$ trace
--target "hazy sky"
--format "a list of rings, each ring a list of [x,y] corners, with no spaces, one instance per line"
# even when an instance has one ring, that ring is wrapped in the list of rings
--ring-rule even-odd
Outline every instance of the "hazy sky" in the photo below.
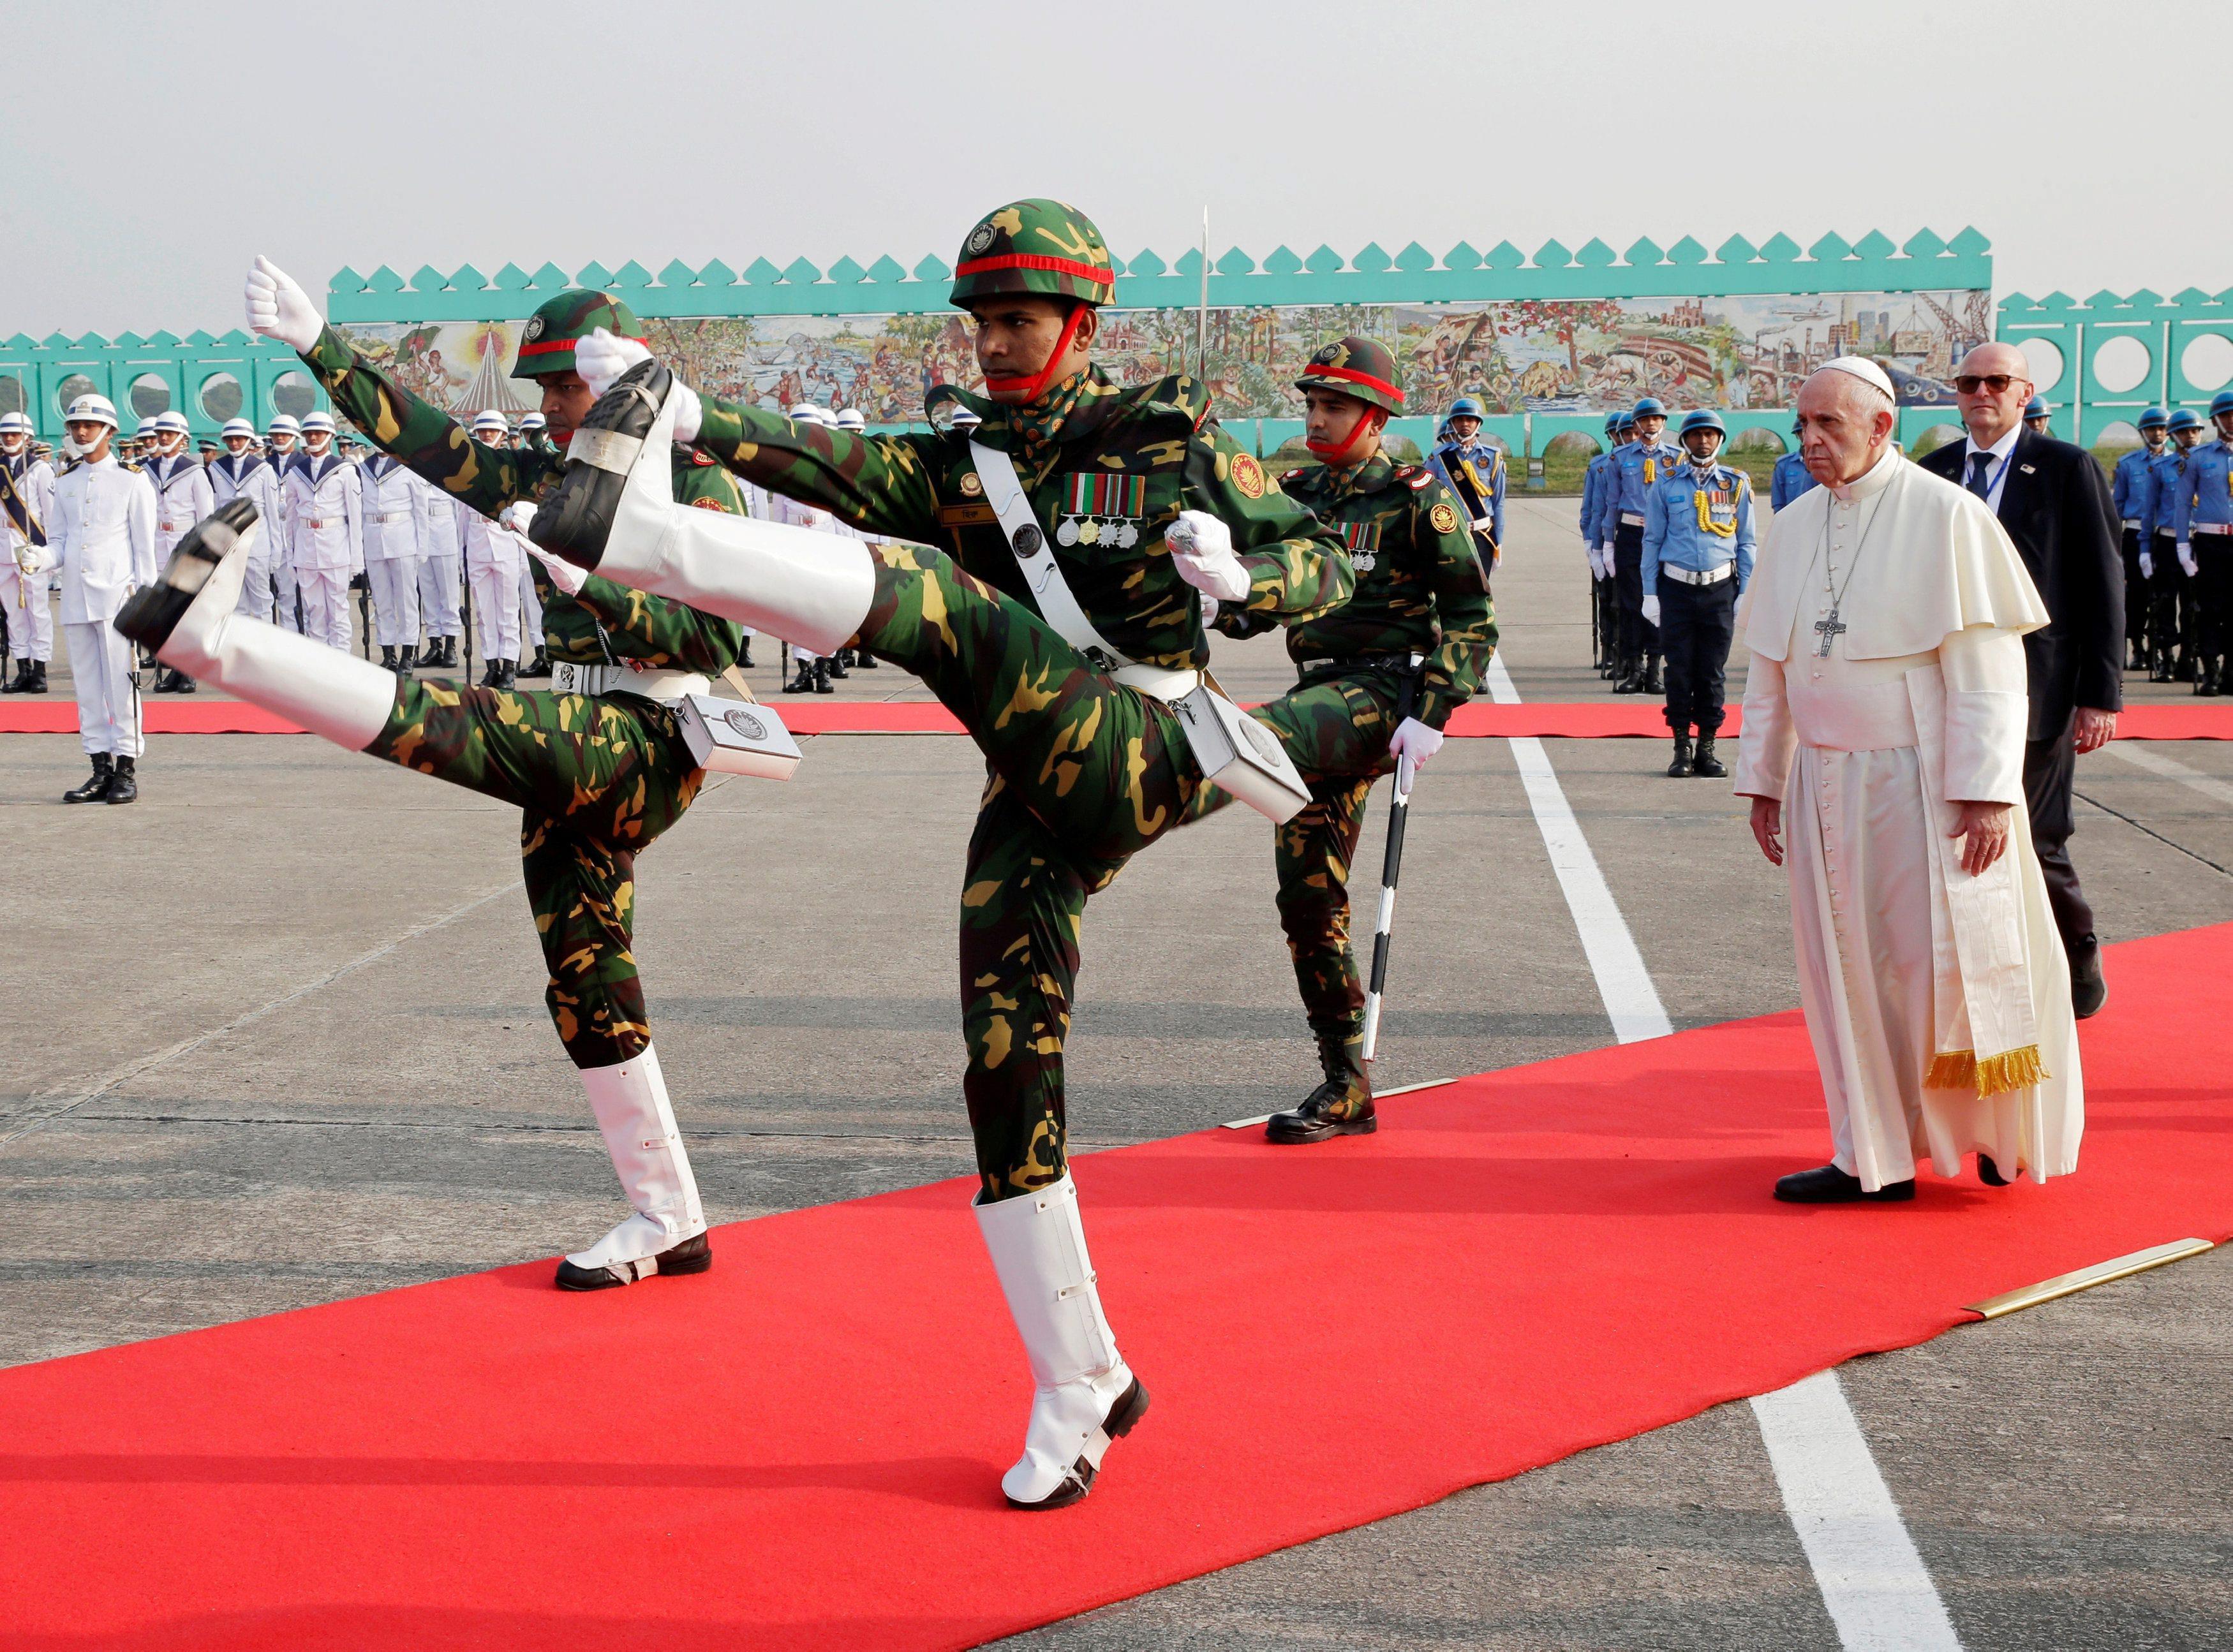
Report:
[[[1980,228],[1994,241],[2000,292],[2233,287],[2233,225],[2206,146],[2233,62],[2233,10],[2215,0],[2168,12],[2089,3],[1784,4],[1257,3],[977,4],[976,0],[767,5],[404,3],[232,8],[7,4],[4,164],[0,164],[0,335],[237,326],[241,271],[262,250],[319,294],[336,268],[605,263],[896,257],[947,258],[982,211],[1018,195],[1059,196],[1088,210],[1123,257],[1151,245],[1169,260],[1194,242],[1207,203],[1217,250],[1472,244],[1725,237]],[[2142,141],[2156,127],[2176,132],[2177,150]]]

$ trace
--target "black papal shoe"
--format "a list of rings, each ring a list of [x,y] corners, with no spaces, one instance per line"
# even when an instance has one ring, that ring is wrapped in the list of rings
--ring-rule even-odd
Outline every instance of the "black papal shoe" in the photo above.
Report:
[[[1887,1184],[1872,1193],[1865,1190],[1859,1178],[1830,1165],[1781,1177],[1774,1187],[1774,1198],[1784,1202],[1821,1204],[1855,1202],[1898,1202],[1913,1200],[1917,1192],[1914,1179]]]

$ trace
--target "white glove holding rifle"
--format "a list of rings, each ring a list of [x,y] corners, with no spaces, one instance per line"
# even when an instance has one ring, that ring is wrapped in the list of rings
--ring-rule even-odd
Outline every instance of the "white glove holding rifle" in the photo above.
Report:
[[[1253,583],[1234,550],[1230,530],[1222,520],[1208,513],[1191,509],[1182,510],[1165,534],[1165,542],[1180,576],[1196,589],[1223,602],[1239,602],[1247,598]]]
[[[576,370],[596,396],[602,396],[623,374],[652,356],[647,346],[635,341],[620,337],[600,327],[576,344]],[[695,391],[676,378],[679,396],[674,432],[674,441],[686,445],[695,440],[702,423],[702,405]]]

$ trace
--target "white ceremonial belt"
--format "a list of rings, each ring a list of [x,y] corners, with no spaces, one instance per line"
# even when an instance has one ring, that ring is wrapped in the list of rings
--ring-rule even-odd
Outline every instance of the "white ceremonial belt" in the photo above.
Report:
[[[2122,526],[2130,529],[2138,529],[2142,526],[2142,519],[2137,518],[2126,518],[2122,520]]]
[[[704,674],[672,668],[637,667],[631,665],[590,665],[561,661],[552,663],[552,692],[596,697],[620,691],[671,705],[690,694],[707,695],[712,685]]]
[[[1621,524],[1640,527],[1645,525],[1645,517],[1642,514],[1622,511],[1618,515],[1618,520]]]
[[[365,519],[370,523],[380,524],[407,520],[411,516],[409,512],[373,513]]]
[[[166,532],[173,532],[182,531],[194,525],[192,522],[160,521],[159,530]]]
[[[2217,536],[2233,535],[2233,523],[2216,524],[2197,522],[2190,524],[2191,534],[2200,536]]]
[[[1660,576],[1693,587],[1711,587],[1734,576],[1735,566],[1733,563],[1722,564],[1716,568],[1701,571],[1693,571],[1662,563],[1659,570]]]
[[[346,519],[325,519],[304,518],[304,525],[315,530],[322,529],[326,527],[344,525]]]
[[[1202,673],[1194,669],[1169,669],[1138,664],[1129,664],[1119,667],[1112,673],[1115,680],[1168,705],[1192,691],[1202,681]]]

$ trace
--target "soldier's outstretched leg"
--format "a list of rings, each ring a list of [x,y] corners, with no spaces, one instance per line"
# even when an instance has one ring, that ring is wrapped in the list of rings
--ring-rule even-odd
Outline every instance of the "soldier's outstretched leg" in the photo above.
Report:
[[[650,702],[458,689],[398,677],[370,662],[235,611],[249,549],[260,530],[253,504],[237,499],[188,533],[156,582],[127,601],[116,628],[171,666],[196,673],[339,745],[468,787],[523,808],[523,872],[551,976],[545,996],[560,1037],[576,1065],[634,1213],[596,1245],[561,1264],[559,1285],[580,1291],[627,1284],[658,1272],[695,1274],[711,1265],[702,1211],[653,1050],[630,943],[633,856],[687,810],[702,779],[671,712]]]

